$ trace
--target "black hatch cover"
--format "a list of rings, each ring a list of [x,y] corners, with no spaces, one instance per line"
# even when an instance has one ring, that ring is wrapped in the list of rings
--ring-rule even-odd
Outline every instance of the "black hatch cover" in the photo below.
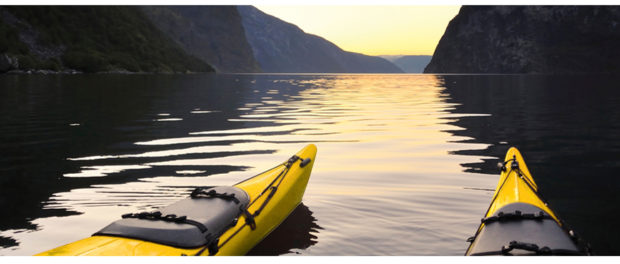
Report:
[[[182,248],[195,248],[209,244],[235,223],[235,220],[248,205],[250,199],[247,193],[240,188],[229,186],[219,186],[206,189],[206,191],[215,191],[218,195],[200,198],[187,198],[163,208],[153,217],[153,213],[147,213],[152,217],[137,217],[141,214],[125,214],[123,219],[115,221],[93,235],[103,235],[124,237],[142,240]],[[225,199],[233,194],[236,199]],[[188,219],[184,221],[177,221],[180,219]],[[167,218],[164,216],[173,216]]]

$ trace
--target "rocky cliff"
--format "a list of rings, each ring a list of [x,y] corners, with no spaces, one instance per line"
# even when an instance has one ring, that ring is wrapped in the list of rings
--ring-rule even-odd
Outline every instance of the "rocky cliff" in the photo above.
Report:
[[[332,43],[318,36],[307,34],[296,26],[266,14],[251,6],[8,6],[0,8],[0,73],[12,70],[47,72],[77,71],[86,72],[205,72],[212,71],[237,73],[244,72],[352,73],[388,73],[403,72],[397,66],[382,58],[344,51]]]
[[[3,69],[64,71],[68,69],[89,72],[207,72],[214,70],[208,64],[188,54],[154,26],[137,7],[123,6],[8,6],[0,8],[0,57],[4,65]]]
[[[240,16],[235,6],[145,6],[141,9],[157,27],[190,54],[197,57],[211,65],[219,72],[259,72],[260,68],[245,37],[245,33]]]
[[[425,69],[424,73],[615,73],[620,72],[620,24],[620,7],[614,6],[463,6],[456,17],[450,22],[434,53],[432,60]]]
[[[332,43],[318,36],[307,34],[298,27],[266,14],[251,6],[237,6],[241,15],[247,38],[256,58],[264,72],[311,73],[398,73],[403,72],[397,66],[382,58],[344,51]]]

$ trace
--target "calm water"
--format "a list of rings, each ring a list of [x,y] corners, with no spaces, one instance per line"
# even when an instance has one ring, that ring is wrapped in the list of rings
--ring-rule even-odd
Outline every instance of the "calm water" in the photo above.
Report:
[[[607,76],[343,75],[109,75],[49,76],[4,75],[0,77],[0,255],[29,255],[89,236],[124,213],[155,209],[183,198],[195,186],[232,184],[274,166],[310,142],[318,146],[317,160],[301,206],[273,233],[253,250],[251,255],[462,255],[491,199],[499,174],[496,164],[511,145],[520,149],[550,206],[591,244],[597,254],[620,255],[617,223],[620,200],[615,191],[620,184],[620,77]]]

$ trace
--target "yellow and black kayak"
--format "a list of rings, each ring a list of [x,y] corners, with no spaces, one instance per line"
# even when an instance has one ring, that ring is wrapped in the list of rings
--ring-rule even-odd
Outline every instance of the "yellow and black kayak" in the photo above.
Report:
[[[538,193],[538,187],[534,181],[520,152],[513,146],[508,151],[501,167],[501,176],[490,205],[475,235],[467,240],[471,243],[465,254],[466,255],[589,255],[590,251],[588,246],[571,230],[556,215]]]
[[[197,255],[244,255],[284,221],[291,212],[300,204],[309,179],[317,151],[316,146],[310,144],[281,164],[269,170],[231,186],[201,187],[194,189],[189,196],[158,211],[130,213],[124,215],[118,220],[105,227],[90,237],[37,254],[41,256],[75,255],[108,256],[145,256],[164,255],[168,256]]]

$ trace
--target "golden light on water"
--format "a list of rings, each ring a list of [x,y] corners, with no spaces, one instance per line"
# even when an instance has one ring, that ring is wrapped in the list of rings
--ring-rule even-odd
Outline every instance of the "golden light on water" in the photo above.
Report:
[[[0,236],[13,237],[25,246],[20,253],[31,254],[82,238],[93,233],[125,213],[154,210],[185,197],[192,186],[213,186],[234,184],[286,160],[301,147],[310,143],[318,145],[318,152],[309,185],[304,195],[304,204],[313,211],[325,229],[338,231],[321,233],[321,243],[315,246],[323,254],[350,254],[357,252],[383,253],[347,246],[347,252],[334,252],[335,245],[347,244],[351,237],[369,236],[358,228],[363,225],[375,226],[371,233],[381,232],[399,241],[408,241],[410,234],[393,226],[404,221],[425,230],[441,230],[457,237],[466,236],[455,231],[450,219],[467,217],[478,219],[480,215],[462,211],[461,201],[464,197],[486,207],[490,193],[463,188],[472,186],[484,189],[492,188],[498,181],[488,177],[464,177],[461,164],[480,162],[480,156],[454,155],[449,153],[464,149],[485,149],[488,144],[463,142],[466,137],[455,135],[449,131],[463,129],[451,123],[462,117],[486,115],[477,113],[454,113],[457,103],[451,101],[442,77],[433,75],[400,75],[351,74],[347,75],[256,75],[238,76],[253,86],[220,87],[216,90],[198,89],[193,92],[233,92],[242,98],[232,109],[225,110],[201,103],[194,106],[169,109],[137,118],[152,125],[190,128],[171,136],[167,135],[139,138],[126,150],[69,157],[66,161],[76,165],[75,170],[66,172],[63,176],[75,180],[109,179],[98,184],[56,193],[43,204],[44,209],[84,213],[56,219],[40,218],[33,222],[42,231],[28,232],[13,230],[0,232]],[[221,117],[228,126],[214,126],[208,122],[200,122],[191,117]],[[57,233],[62,227],[79,223],[86,225],[71,232]],[[415,252],[430,253],[436,245],[426,243],[417,247]],[[114,182],[123,177],[136,177],[137,180]],[[179,118],[174,122],[160,122],[162,118]],[[404,247],[395,252],[411,252],[410,248]],[[446,223],[427,219],[448,219]],[[208,78],[228,78],[216,74]],[[373,210],[368,208],[386,208],[386,210]]]
[[[300,142],[313,142],[321,146],[321,152],[329,152],[342,158],[333,161],[323,161],[322,168],[337,171],[351,169],[341,164],[355,164],[355,168],[368,172],[406,171],[413,168],[417,171],[458,170],[458,167],[432,166],[428,164],[441,164],[436,158],[445,155],[444,151],[426,151],[422,153],[413,150],[432,147],[438,149],[454,135],[442,131],[453,128],[447,118],[457,116],[447,111],[454,105],[445,101],[442,92],[442,80],[433,75],[418,76],[376,75],[345,75],[296,81],[294,85],[308,88],[295,95],[290,95],[287,102],[263,97],[259,102],[248,102],[240,107],[241,115],[227,119],[231,122],[268,124],[264,126],[228,130],[194,131],[183,137],[164,138],[134,143],[155,148],[165,146],[165,150],[154,150],[142,153],[72,157],[67,160],[78,161],[120,160],[172,157],[209,154],[216,155],[222,151],[247,154],[218,158],[176,159],[143,163],[135,167],[127,166],[100,166],[84,167],[82,172],[66,174],[65,177],[84,177],[93,173],[100,177],[121,171],[156,166],[226,165],[231,166],[246,166],[249,156],[255,163],[250,167],[261,168],[270,166],[274,159],[269,155],[251,153],[251,150],[269,150],[285,156],[296,150]],[[223,148],[217,143],[223,141],[238,142]],[[373,149],[373,156],[366,155],[368,149]],[[350,152],[356,148],[360,148],[359,152]],[[157,114],[170,118],[167,114]],[[345,148],[347,153],[339,153]],[[343,143],[349,147],[342,148]],[[268,134],[276,133],[275,137]],[[385,162],[377,163],[378,159]]]
[[[269,5],[256,5],[260,10],[288,22],[298,26],[307,33],[318,35],[332,42],[347,51],[356,52],[371,55],[432,55],[450,20],[458,13],[460,6],[333,6],[321,6],[317,5],[305,6],[289,5],[285,6]]]

